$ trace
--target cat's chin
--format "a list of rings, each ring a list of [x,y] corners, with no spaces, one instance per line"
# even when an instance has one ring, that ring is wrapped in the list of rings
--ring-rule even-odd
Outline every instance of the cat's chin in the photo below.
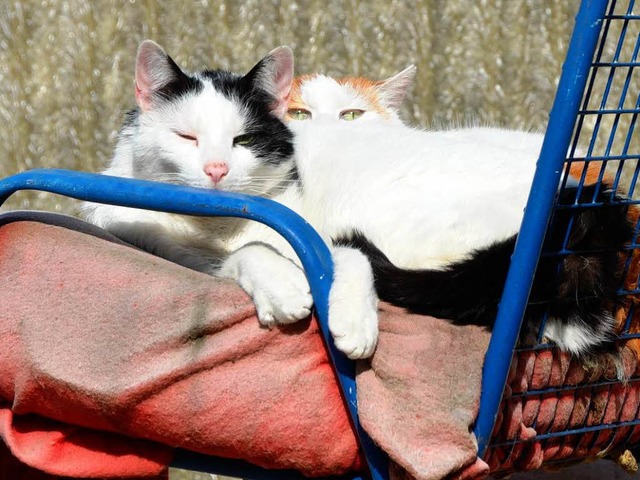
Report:
[[[233,186],[223,183],[219,183],[217,184],[212,181],[205,180],[199,182],[195,185],[195,181],[193,186],[198,186],[196,187],[214,191],[219,191],[223,192],[225,191],[229,192],[234,190]]]
[[[216,192],[234,193],[243,194],[248,194],[248,192],[243,191],[243,189],[235,185],[223,184],[215,184],[211,183],[203,187],[209,190]]]
[[[221,192],[226,192],[243,193],[238,188],[232,185],[222,184],[218,184],[216,185],[212,183],[206,187],[210,190]]]

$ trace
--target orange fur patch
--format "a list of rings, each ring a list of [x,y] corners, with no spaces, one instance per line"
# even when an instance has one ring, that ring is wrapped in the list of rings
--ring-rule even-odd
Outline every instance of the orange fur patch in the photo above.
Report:
[[[621,304],[615,310],[615,317],[617,322],[618,332],[622,330],[627,320],[628,315],[632,314],[629,329],[629,333],[640,333],[640,299],[638,295],[627,295],[621,299]],[[620,254],[620,267],[624,274],[623,287],[626,290],[633,290],[638,288],[638,279],[640,275],[640,249],[635,249],[630,252],[624,252]],[[640,218],[640,209],[635,206],[630,206],[628,216],[630,223],[634,226],[638,225]],[[639,360],[640,358],[640,339],[631,339],[626,342],[626,345],[633,350]]]
[[[577,180],[580,180],[586,167],[585,179],[584,184],[588,186],[597,182],[603,167],[602,162],[591,162],[588,164],[585,162],[575,162],[571,164],[569,172],[571,176]],[[603,176],[603,180],[608,183],[610,183],[610,179],[606,172]]]
[[[314,78],[316,78],[317,74],[304,74],[306,75],[301,75],[294,78],[289,98],[288,107],[290,109],[308,109],[308,107],[303,101],[301,97],[301,88],[304,83]]]
[[[349,87],[355,91],[357,95],[365,99],[371,110],[376,112],[385,118],[389,118],[390,115],[388,110],[381,105],[379,96],[377,92],[377,87],[383,82],[370,80],[362,77],[347,77],[343,78],[335,79],[338,84]],[[301,88],[304,83],[317,77],[317,74],[304,74],[294,78],[288,104],[288,109],[304,109],[308,110],[309,106],[305,104],[301,97]]]
[[[620,299],[620,304],[612,306],[617,326],[617,332],[621,332],[627,320],[628,314],[632,315],[628,333],[640,333],[640,299],[638,295],[628,295]],[[640,274],[640,249],[635,249],[630,252],[623,252],[619,253],[620,263],[619,268],[624,276],[623,283],[623,288],[630,291],[638,288],[638,281]],[[584,174],[584,184],[589,185],[597,182],[602,172],[602,178],[605,184],[611,185],[611,176],[603,171],[603,162],[576,162],[571,165],[569,170],[571,177],[580,180]],[[633,205],[629,207],[627,217],[631,225],[636,226],[640,220],[640,209]],[[631,339],[624,343],[635,353],[636,358],[640,360],[640,339]]]
[[[372,110],[378,113],[385,118],[389,118],[389,112],[381,105],[379,96],[377,92],[377,88],[382,82],[378,81],[374,81],[361,77],[346,77],[337,80],[338,84],[348,86],[355,90],[358,95],[366,100],[366,101],[370,106]]]

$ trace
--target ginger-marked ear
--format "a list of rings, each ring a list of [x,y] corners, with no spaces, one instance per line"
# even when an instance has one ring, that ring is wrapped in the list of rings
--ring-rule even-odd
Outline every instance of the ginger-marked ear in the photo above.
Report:
[[[136,87],[136,102],[143,112],[152,109],[154,99],[163,88],[175,81],[184,74],[167,53],[156,43],[150,40],[145,40],[139,46],[136,59],[135,79]]]
[[[271,111],[278,118],[283,119],[287,110],[287,105],[291,91],[293,78],[294,64],[294,58],[290,47],[282,46],[274,49],[257,64],[252,69],[244,78],[247,81],[251,82],[253,88],[259,89],[269,94],[272,98]]]
[[[377,87],[380,97],[381,102],[389,108],[398,111],[400,108],[406,94],[413,83],[417,69],[414,65],[410,65],[410,66],[393,76],[381,82]]]

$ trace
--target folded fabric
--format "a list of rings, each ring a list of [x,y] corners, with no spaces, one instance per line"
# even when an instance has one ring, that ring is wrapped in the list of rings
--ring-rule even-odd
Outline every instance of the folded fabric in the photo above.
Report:
[[[259,327],[251,300],[234,284],[194,272],[136,250],[74,231],[37,222],[19,221],[0,227],[0,338],[5,354],[0,360],[0,434],[18,460],[52,474],[81,477],[155,476],[169,464],[173,447],[244,460],[271,469],[296,469],[309,476],[334,475],[362,470],[361,458],[315,320],[270,330]],[[392,456],[395,472],[404,471],[417,478],[437,478],[466,469],[486,470],[486,464],[476,460],[476,445],[470,430],[478,407],[480,367],[489,334],[478,327],[455,327],[441,320],[407,314],[400,309],[382,305],[380,345],[372,363],[362,362],[358,379],[361,420],[375,441]]]
[[[163,478],[176,447],[218,456],[242,459],[269,469],[295,469],[310,477],[360,472],[364,467],[315,319],[272,330],[260,328],[251,301],[236,284],[194,272],[121,244],[37,221],[17,221],[0,227],[0,341],[4,350],[0,361],[0,435],[14,457],[22,463],[53,475],[80,478]],[[373,360],[358,363],[358,397],[361,422],[371,437],[392,458],[392,477],[424,480],[481,478],[491,470],[499,473],[537,467],[549,459],[578,458],[640,437],[639,428],[629,427],[625,433],[594,433],[589,441],[575,446],[556,441],[513,443],[491,449],[486,463],[476,458],[477,445],[471,431],[478,409],[482,363],[490,333],[475,326],[457,327],[446,321],[415,315],[385,304],[380,307],[380,340]],[[521,395],[532,390],[586,384],[594,379],[581,364],[553,351],[521,352],[511,370],[506,398],[494,434],[496,440],[530,439],[536,434],[577,425],[637,418],[640,382],[576,394],[567,391],[531,398]],[[624,367],[628,373],[636,371],[637,351],[627,348]],[[600,376],[612,375],[612,368],[602,368]],[[0,450],[0,468],[8,465]]]
[[[259,327],[252,304],[243,291],[229,281],[216,280],[138,251],[66,229],[30,222],[14,222],[0,228],[0,341],[4,349],[0,362],[0,407],[2,411],[0,434],[15,456],[27,464],[58,475],[87,477],[86,466],[92,464],[100,473],[92,476],[123,476],[119,463],[125,452],[132,457],[129,476],[155,473],[170,460],[166,445],[233,458],[242,458],[268,468],[294,468],[308,475],[339,474],[361,468],[357,446],[315,322],[306,321],[286,328],[269,330]],[[60,431],[60,422],[85,429],[57,432],[55,445],[37,449],[19,440],[28,432],[36,443],[42,430]],[[108,449],[110,442],[93,441],[98,431],[155,442],[121,442],[122,449]],[[34,416],[56,422],[38,425],[23,419]],[[74,455],[66,461],[50,462],[52,457]],[[88,455],[100,450],[105,459]],[[67,448],[76,442],[79,448]]]
[[[361,362],[357,379],[360,419],[365,429],[379,445],[383,447],[395,464],[394,475],[425,480],[437,480],[456,474],[463,478],[474,478],[488,473],[489,467],[477,457],[477,443],[471,431],[479,405],[482,363],[490,335],[485,329],[475,326],[460,327],[436,318],[409,314],[399,308],[383,304],[381,308],[380,341],[371,363]]]
[[[32,415],[14,417],[8,408],[1,408],[0,413],[0,431],[11,450],[0,441],[0,478],[10,480],[66,480],[67,476],[52,475],[30,467],[12,455],[10,451],[18,451],[25,462],[46,466],[46,471],[73,472],[75,478],[93,478],[116,477],[122,480],[141,478],[148,480],[168,480],[168,471],[166,466],[172,457],[173,449],[147,441],[134,439],[111,433],[94,431],[58,422]]]
[[[517,354],[514,360],[500,415],[494,429],[493,440],[495,446],[488,450],[487,460],[492,472],[504,474],[519,471],[537,469],[548,463],[599,457],[636,443],[640,436],[640,426],[623,426],[619,428],[599,430],[600,426],[605,426],[637,419],[640,406],[640,368],[635,351],[625,346],[621,352],[623,362],[617,367],[612,356],[602,356],[596,363],[585,364],[566,353],[555,350],[546,350]],[[622,368],[626,377],[631,379],[627,383],[614,382],[618,375],[617,368]],[[570,435],[553,436],[553,433],[567,431],[581,431]]]

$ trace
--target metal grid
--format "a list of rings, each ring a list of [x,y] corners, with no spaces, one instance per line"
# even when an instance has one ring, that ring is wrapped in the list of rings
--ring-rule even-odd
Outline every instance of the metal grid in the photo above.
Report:
[[[586,209],[601,208],[604,203],[595,196],[610,190],[609,199],[615,204],[637,205],[640,201],[640,190],[637,185],[640,168],[640,129],[635,130],[640,108],[640,9],[633,0],[622,2],[611,0],[602,19],[600,33],[588,74],[583,96],[576,118],[566,160],[566,171],[573,171],[572,177],[564,174],[560,182],[560,192],[577,183],[577,193],[572,201],[554,204],[551,218],[562,210],[577,213]],[[576,384],[530,389],[514,393],[508,386],[500,411],[519,405],[524,410],[527,401],[557,405],[569,395],[574,400],[572,418],[579,398],[588,402],[582,420],[569,425],[539,424],[537,414],[531,426],[537,433],[535,437],[524,439],[520,433],[508,432],[498,421],[484,458],[492,458],[500,449],[502,470],[518,469],[517,460],[511,456],[530,457],[534,448],[555,453],[543,455],[545,465],[601,453],[612,448],[640,443],[640,401],[636,401],[634,412],[622,411],[628,396],[640,393],[640,371],[636,369],[626,383],[610,378],[611,374],[600,375],[596,381],[584,379]],[[636,254],[640,224],[636,221],[633,241],[623,254],[623,281],[618,292],[619,301],[618,320],[623,327],[618,341],[621,345],[630,340],[640,338],[640,331],[632,326],[635,310],[631,297],[638,294],[640,250]],[[538,332],[538,345],[516,348],[516,357],[522,358],[546,352],[559,362],[561,355],[552,345],[542,342],[545,318]],[[543,248],[541,256],[563,257],[575,252],[567,247],[572,221],[564,234],[563,246],[553,249]],[[599,417],[593,410],[604,405],[609,413],[617,409],[617,420],[604,423],[605,411]],[[586,198],[582,194],[584,186],[595,183],[594,197]],[[604,403],[592,400],[599,396]],[[607,402],[618,402],[610,407]]]
[[[567,180],[560,178],[561,165],[568,150],[567,164],[596,165],[598,185],[603,185],[606,172],[614,189],[627,205],[636,205],[640,194],[636,189],[639,172],[640,140],[634,133],[637,116],[640,111],[640,82],[636,77],[640,47],[640,12],[634,13],[634,0],[622,5],[613,0],[608,6],[605,0],[584,0],[580,9],[564,72],[561,78],[531,195],[516,248],[484,368],[483,389],[479,417],[475,430],[479,443],[479,451],[485,458],[497,449],[507,449],[507,458],[523,456],[523,449],[537,442],[543,449],[556,441],[556,446],[573,442],[584,445],[581,451],[590,453],[603,432],[610,439],[609,444],[629,445],[640,441],[640,411],[636,408],[630,420],[588,425],[586,416],[583,425],[572,429],[538,428],[539,434],[528,441],[515,435],[506,438],[496,435],[485,451],[499,406],[518,332],[517,318],[521,318],[551,210],[597,208],[601,206],[592,200],[552,206],[556,191],[567,186]],[[92,175],[60,171],[32,171],[6,180],[0,189],[0,203],[17,189],[37,189],[65,194],[75,198],[126,205],[141,208],[162,209],[150,192],[158,189],[139,181],[128,181],[131,188],[123,199],[122,179],[96,178]],[[624,385],[616,381],[584,382],[578,385],[530,390],[507,395],[509,402],[520,402],[537,398],[541,400],[568,394],[596,397],[609,392],[631,390],[640,384],[639,376],[634,376]],[[257,211],[267,210],[267,202],[252,202],[249,209],[234,196],[210,197],[187,204],[204,206],[203,214],[224,213],[253,218]],[[302,261],[320,284],[314,290],[324,334],[328,335],[326,314],[330,261],[326,259],[319,269]],[[369,450],[367,455],[373,478],[385,478],[387,470],[383,456]],[[352,366],[339,361],[337,367],[347,397],[354,395]],[[634,240],[627,250],[625,276],[639,275],[633,268],[632,256],[636,250],[640,227],[636,224]],[[620,342],[640,339],[640,333],[630,331],[634,309],[629,308]],[[626,282],[619,293],[622,298],[639,293],[637,277]],[[518,349],[517,355],[544,352],[559,353],[550,345],[541,344],[529,349]],[[166,194],[197,195],[196,191],[178,191],[179,187],[166,185]],[[191,465],[204,460],[198,456],[184,455],[184,465]],[[299,242],[300,236],[283,221],[293,243]],[[320,243],[318,249],[306,253],[327,257]],[[228,473],[242,471],[243,465],[229,465]],[[264,223],[271,224],[279,216],[264,215]],[[566,241],[563,249],[542,255],[567,254]],[[581,174],[578,185],[582,188],[588,178]],[[365,434],[363,441],[364,447],[371,447]],[[640,387],[637,401],[640,406]]]

